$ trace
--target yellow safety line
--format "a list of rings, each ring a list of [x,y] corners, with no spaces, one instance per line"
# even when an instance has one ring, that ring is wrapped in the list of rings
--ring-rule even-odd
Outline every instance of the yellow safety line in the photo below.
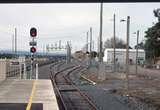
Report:
[[[32,103],[34,95],[35,95],[36,86],[37,82],[37,81],[36,79],[33,83],[32,90],[29,100],[28,104],[27,105],[26,110],[30,110],[31,108]]]

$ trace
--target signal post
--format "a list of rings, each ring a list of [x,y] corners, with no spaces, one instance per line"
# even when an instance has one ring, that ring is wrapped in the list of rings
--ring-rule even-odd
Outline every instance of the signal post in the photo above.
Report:
[[[33,40],[29,43],[31,47],[30,46],[31,58],[31,68],[30,75],[30,79],[32,79],[33,75],[33,69],[34,65],[33,67],[34,63],[34,53],[36,52],[36,48],[37,42],[36,43],[35,39],[37,35],[37,29],[33,27],[33,28],[30,29],[30,35],[32,39]]]

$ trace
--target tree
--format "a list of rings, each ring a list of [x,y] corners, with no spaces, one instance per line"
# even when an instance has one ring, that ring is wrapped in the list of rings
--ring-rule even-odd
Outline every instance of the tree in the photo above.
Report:
[[[93,58],[97,57],[97,52],[96,51],[92,51],[91,54],[91,55]]]
[[[146,39],[144,47],[145,47],[146,54],[146,58],[148,59],[152,59],[154,64],[155,62],[156,57],[159,57],[160,55],[160,39],[159,41],[160,35],[160,22],[158,19],[158,22],[153,26],[149,28],[148,29],[145,33],[146,33],[145,37]],[[155,15],[155,11],[154,14],[156,18],[157,16]]]
[[[137,45],[136,44],[134,48],[137,49],[137,48],[140,49],[144,49],[144,44],[145,43],[141,42]]]
[[[121,39],[116,37],[115,39],[116,45],[115,47],[118,48],[125,49],[126,47],[126,46],[125,42]],[[114,40],[113,36],[112,38],[106,40],[104,44],[104,48],[113,48]],[[129,45],[129,49],[133,49],[130,47]]]

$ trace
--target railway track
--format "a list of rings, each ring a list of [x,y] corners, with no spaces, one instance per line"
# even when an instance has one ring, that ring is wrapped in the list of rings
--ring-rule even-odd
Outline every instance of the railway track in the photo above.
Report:
[[[82,66],[78,65],[72,65],[62,69],[55,73],[54,74],[52,70],[51,73],[51,78],[57,98],[57,102],[58,100],[60,110],[98,110],[98,108],[96,106],[89,97],[89,96],[84,93],[84,92],[80,90],[78,86],[74,83],[70,77],[70,74],[81,71],[83,69],[85,69]],[[61,66],[65,63],[58,63],[58,64],[54,66]]]

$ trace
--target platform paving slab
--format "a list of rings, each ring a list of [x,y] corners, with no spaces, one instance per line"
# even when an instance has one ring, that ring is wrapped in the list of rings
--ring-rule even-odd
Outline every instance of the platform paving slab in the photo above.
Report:
[[[18,106],[24,107],[28,104],[32,89],[34,80],[24,80],[12,79],[8,79],[0,83],[0,107],[9,107],[8,108],[12,107],[15,108]],[[37,110],[33,108],[35,108],[39,107],[39,108],[43,106],[43,110],[59,110],[56,97],[53,90],[52,85],[50,80],[37,80],[36,86],[35,93],[33,97],[32,105],[31,110]],[[10,109],[6,109],[7,110],[11,110]],[[5,108],[2,109],[5,110],[5,109]],[[15,109],[11,109],[12,110],[14,110]],[[0,109],[1,110],[1,108]]]

